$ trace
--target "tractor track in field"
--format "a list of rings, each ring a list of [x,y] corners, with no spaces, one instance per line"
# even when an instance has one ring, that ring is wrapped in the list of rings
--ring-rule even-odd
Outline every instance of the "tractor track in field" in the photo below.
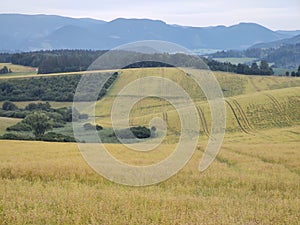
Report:
[[[225,164],[228,168],[235,169],[239,169],[236,165],[236,163],[235,162],[231,162],[231,161],[223,157],[222,157],[218,154],[215,158],[215,160],[219,162],[220,163]],[[203,150],[199,147],[197,149],[204,154],[205,154],[205,151]]]
[[[282,114],[284,111],[279,102],[275,97],[269,94],[263,94],[266,96],[272,101],[278,110],[278,112],[279,110]]]
[[[237,150],[234,150],[231,148],[223,146],[222,149],[241,156],[245,156],[254,159],[256,159],[264,163],[266,163],[283,166],[286,169],[291,173],[295,174],[299,176],[300,176],[300,173],[289,166],[280,162],[277,162],[277,161],[265,158],[265,157],[254,154],[241,152]],[[222,157],[219,155],[217,155],[216,158],[217,161],[226,165],[227,165],[227,167],[235,169],[244,170],[243,168],[239,167],[238,162],[239,161],[235,162],[229,160],[229,159]],[[200,148],[198,146],[198,150],[199,150],[203,153],[205,152]]]
[[[163,119],[166,123],[168,126],[168,117],[167,112],[163,112]]]
[[[228,105],[232,111],[235,118],[239,126],[243,132],[247,134],[251,134],[251,133],[248,129],[247,125],[245,125],[246,123],[241,115],[242,122],[241,120],[240,122],[239,116],[238,116],[236,111],[234,109],[233,105],[227,100],[225,100],[225,101]]]
[[[243,118],[243,120],[244,120],[248,130],[253,130],[253,128],[248,119],[247,116],[241,106],[236,99],[232,98],[231,99],[232,101],[238,110],[240,114]]]
[[[257,159],[265,163],[275,164],[276,165],[280,165],[287,169],[290,172],[298,175],[299,177],[300,175],[300,173],[299,172],[294,170],[285,164],[281,163],[282,162],[277,162],[274,160],[268,159],[264,157],[257,155],[252,154],[250,153],[246,153],[231,149],[232,148],[225,147],[221,147],[226,150],[242,156],[245,156]]]
[[[253,79],[249,78],[248,78],[250,82],[257,92],[260,92],[262,90],[254,83]]]
[[[180,135],[182,133],[176,130],[177,129],[172,129],[169,123],[168,115],[167,112],[163,112],[163,120],[165,121],[167,129],[168,129],[176,135]]]
[[[271,79],[274,83],[279,84],[280,82],[274,77],[271,78]]]
[[[263,94],[266,96],[272,101],[274,105],[277,110],[281,115],[281,116],[285,118],[290,125],[290,121],[291,121],[289,117],[288,117],[284,111],[284,110],[277,99],[273,96],[269,94]]]
[[[197,108],[198,114],[199,114],[203,129],[204,132],[206,136],[210,137],[209,130],[208,131],[207,121],[206,121],[204,113],[200,106],[195,107]]]

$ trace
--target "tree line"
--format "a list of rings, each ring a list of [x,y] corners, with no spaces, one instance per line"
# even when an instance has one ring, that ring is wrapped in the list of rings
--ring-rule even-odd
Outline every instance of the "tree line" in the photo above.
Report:
[[[246,64],[242,64],[240,63],[237,65],[227,62],[222,63],[214,60],[207,60],[207,63],[211,70],[216,71],[222,71],[248,75],[273,75],[274,73],[273,69],[271,68],[266,60],[261,60],[259,66],[255,61],[250,67]]]
[[[239,58],[246,57],[262,59],[266,60],[266,61],[274,63],[274,68],[283,68],[292,69],[297,68],[300,62],[299,60],[300,58],[300,43],[296,43],[298,44],[288,44],[275,48],[250,48],[243,51],[227,50],[229,51],[220,51],[216,53],[209,55],[210,58],[228,58],[232,57]]]
[[[26,52],[10,54],[8,53],[4,53],[0,54],[0,62],[10,63],[20,65],[34,67],[38,67],[38,74],[43,74],[61,72],[66,72],[85,71],[91,63],[104,53],[107,51],[78,50],[49,50],[47,51],[42,51]]]
[[[299,64],[298,69],[297,71],[292,71],[291,74],[288,70],[285,75],[288,76],[296,77],[300,77],[300,66]]]
[[[57,76],[41,77],[37,77],[30,79],[27,78],[0,80],[0,101],[10,100],[11,101],[61,101],[72,102],[74,99],[74,95],[76,91],[78,84],[82,77],[82,75],[71,75],[67,76]],[[99,99],[104,96],[107,90],[117,78],[118,74],[117,72],[113,73],[114,74],[107,73],[99,75],[100,74],[93,74],[89,77],[86,90],[85,91],[85,95],[77,95],[76,101],[90,101],[88,93],[92,93],[99,92],[98,96],[98,100]],[[99,87],[96,85],[100,75],[108,78],[104,85],[102,89],[99,91]]]
[[[180,67],[192,67],[200,69],[210,69],[214,71],[225,71],[242,74],[246,74],[269,75],[274,74],[270,68],[257,68],[254,64],[252,68],[244,64],[236,65],[225,62],[218,62],[209,58],[201,58],[200,61],[198,56],[184,54],[180,53],[172,54],[163,53],[149,54],[135,52],[119,51],[110,51],[105,56],[102,63],[93,65],[92,63],[100,56],[108,51],[76,50],[55,50],[53,51],[43,51],[8,54],[0,54],[0,62],[8,62],[25,66],[38,67],[38,74],[43,74],[63,72],[71,72],[84,71],[89,68],[94,69],[109,69],[147,67],[159,67],[163,66],[166,67],[174,65]],[[129,62],[137,62],[133,64]]]

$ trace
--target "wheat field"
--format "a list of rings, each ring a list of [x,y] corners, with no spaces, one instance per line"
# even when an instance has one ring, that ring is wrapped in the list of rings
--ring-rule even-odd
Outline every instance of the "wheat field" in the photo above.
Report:
[[[0,206],[0,220],[2,224],[124,224],[297,224],[299,218],[300,184],[299,180],[300,166],[299,138],[300,128],[298,127],[280,128],[266,130],[255,136],[250,136],[243,134],[227,135],[219,155],[207,171],[200,173],[197,169],[206,143],[205,139],[200,140],[198,148],[186,167],[177,174],[165,182],[156,185],[145,187],[136,187],[124,186],[113,183],[96,174],[86,163],[81,156],[76,144],[11,141],[0,141],[1,146],[0,157],[1,195]],[[117,144],[111,144],[106,146],[114,156],[133,164],[139,164],[142,159],[138,155],[124,154],[125,148]],[[163,152],[159,151],[151,159],[163,157]],[[172,145],[163,145],[163,149],[171,150]],[[149,156],[143,159],[149,161]]]
[[[209,106],[195,84],[189,84],[189,78],[174,68],[164,69],[139,69],[124,70],[103,99],[96,103],[96,122],[106,127],[111,127],[110,108],[117,94],[128,82],[144,76],[154,76],[163,71],[164,76],[175,80],[194,98],[198,111],[201,124],[199,140],[194,155],[184,168],[178,173],[162,183],[144,187],[132,187],[114,183],[97,174],[84,160],[76,143],[59,143],[0,140],[0,224],[181,224],[299,224],[300,212],[300,151],[299,146],[300,136],[300,98],[299,94],[300,78],[245,76],[219,72],[215,73],[225,95],[227,131],[220,152],[207,170],[199,172],[198,167],[208,141],[211,124]],[[180,126],[176,110],[163,100],[155,98],[145,98],[134,106],[130,115],[131,125],[148,125],[152,117],[159,117],[165,120],[170,131],[162,144],[154,151],[146,153],[133,151],[120,144],[105,144],[109,152],[117,159],[132,165],[148,165],[161,161],[173,152]],[[2,131],[7,126],[17,122],[9,120],[4,124],[4,119],[0,118]]]

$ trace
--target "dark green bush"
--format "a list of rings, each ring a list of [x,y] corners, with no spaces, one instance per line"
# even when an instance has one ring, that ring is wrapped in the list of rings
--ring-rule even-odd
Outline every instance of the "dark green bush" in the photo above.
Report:
[[[5,101],[2,106],[2,109],[8,111],[13,111],[19,108],[13,103],[9,101]]]
[[[145,138],[149,138],[151,136],[151,132],[150,129],[147,128],[143,126],[143,127],[141,126],[137,126],[139,127],[131,127],[130,129],[132,133],[133,133],[135,137],[141,139]]]
[[[12,117],[10,118],[14,117],[14,113],[16,112],[12,111],[6,111],[0,110],[0,116],[3,117]]]
[[[56,142],[76,142],[75,138],[73,137],[72,137],[65,135],[53,132],[48,132],[50,133],[47,133],[39,139],[43,141]]]
[[[25,111],[18,111],[20,110],[14,111],[9,111],[1,110],[0,108],[0,116],[3,117],[18,118],[25,118],[28,113]]]
[[[32,130],[30,126],[27,124],[23,122],[20,122],[16,124],[5,129],[8,131],[30,131]]]
[[[12,133],[5,133],[1,138],[1,139],[14,140],[33,140],[35,139],[27,135],[18,134]]]
[[[24,118],[30,113],[23,111],[15,111],[13,115],[14,118]]]
[[[104,128],[102,126],[98,125],[96,125],[96,130],[102,130]]]
[[[131,139],[136,138],[140,139],[149,138],[151,135],[151,130],[143,126],[144,127],[140,126],[136,127],[133,127],[116,131],[116,133],[110,134],[109,137],[117,136],[118,138],[123,139]]]

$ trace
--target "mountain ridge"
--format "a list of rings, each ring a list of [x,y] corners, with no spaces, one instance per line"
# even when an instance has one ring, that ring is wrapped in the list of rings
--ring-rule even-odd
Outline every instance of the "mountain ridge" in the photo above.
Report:
[[[235,25],[229,26],[192,27],[192,26],[171,25],[161,20],[143,19],[135,19],[117,18],[109,22],[87,18],[73,18],[61,16],[40,14],[36,15],[12,14],[0,14],[0,23],[3,24],[0,34],[0,49],[3,51],[8,50],[33,51],[31,50],[68,49],[80,48],[87,49],[110,49],[129,42],[145,40],[159,40],[173,42],[189,49],[245,49],[257,43],[276,41],[290,37],[288,34],[278,33],[256,23],[247,23],[243,22]]]
[[[283,39],[276,41],[266,43],[262,43],[256,44],[250,47],[251,48],[279,48],[280,46],[287,45],[294,45],[300,43],[300,34],[295,36],[294,36],[290,38],[284,39]]]

